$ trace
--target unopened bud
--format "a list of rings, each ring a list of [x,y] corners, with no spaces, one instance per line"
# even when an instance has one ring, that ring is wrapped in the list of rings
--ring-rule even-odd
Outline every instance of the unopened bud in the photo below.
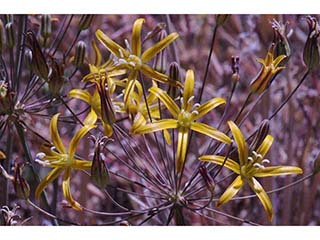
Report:
[[[317,40],[319,36],[319,27],[318,22],[315,17],[308,16],[307,19],[309,27],[309,32],[307,40],[305,44],[303,54],[303,58],[304,62],[308,68],[308,69],[312,70],[316,68],[319,64],[319,50]]]
[[[172,62],[169,67],[169,81],[173,83],[169,85],[167,92],[171,98],[175,98],[177,94],[177,87],[174,86],[178,85],[174,83],[179,82],[180,82],[181,78],[180,72],[180,68],[177,62]]]
[[[30,187],[28,183],[22,175],[22,168],[20,164],[17,164],[15,167],[15,173],[13,182],[15,191],[17,196],[22,199],[28,199],[30,195]]]
[[[30,70],[32,70],[32,60],[33,56],[32,55],[32,51],[28,49],[26,49],[26,51],[24,53],[24,60],[26,67]]]
[[[104,146],[107,140],[107,139],[103,137],[98,139],[97,139],[95,143],[95,147],[93,159],[91,169],[91,179],[99,188],[104,189],[107,185],[109,182],[109,173],[105,163],[101,156],[101,150]]]
[[[153,68],[157,71],[163,73],[167,72],[166,71],[167,61],[167,55],[166,48],[165,48],[157,54],[154,61],[154,65]],[[159,42],[167,37],[167,34],[165,30],[161,30],[163,31],[160,31],[158,39]]]
[[[45,14],[43,16],[42,14],[41,21],[41,28],[40,32],[42,37],[45,38],[49,38],[51,36],[52,32],[51,15]]]
[[[89,28],[94,17],[94,15],[86,14],[88,15],[82,15],[81,17],[78,25],[80,30],[84,30],[88,28]]]
[[[165,29],[166,25],[165,23],[158,23],[155,28],[154,28],[149,32],[147,33],[145,39],[144,37],[143,42],[145,42],[145,41],[154,37],[160,32],[164,29]]]
[[[216,17],[216,25],[219,26],[223,25],[225,23],[229,16],[228,14],[218,14]]]
[[[215,184],[212,178],[209,174],[207,170],[204,166],[201,166],[199,169],[200,174],[202,177],[208,190],[209,190],[212,194],[215,188]]]
[[[13,23],[11,22],[10,22],[5,25],[6,36],[6,40],[8,48],[13,48],[15,44],[15,36],[13,27]]]
[[[232,81],[237,82],[240,80],[239,69],[239,62],[240,60],[238,56],[234,57],[233,55],[231,61],[231,65],[232,71],[233,73],[231,79],[232,77]]]
[[[265,138],[269,133],[270,125],[269,126],[269,121],[268,119],[264,119],[260,124],[257,133],[255,135],[254,139],[251,144],[250,149],[253,149],[251,150],[256,151],[261,144]]]
[[[86,50],[86,43],[82,41],[80,41],[76,44],[76,48],[74,60],[74,64],[77,68],[81,67],[84,62],[85,58]]]

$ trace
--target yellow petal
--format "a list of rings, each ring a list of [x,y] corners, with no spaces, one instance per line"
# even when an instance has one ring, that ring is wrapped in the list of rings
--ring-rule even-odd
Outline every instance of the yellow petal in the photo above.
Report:
[[[68,93],[69,97],[79,99],[84,101],[90,104],[91,104],[91,96],[89,92],[85,90],[77,89],[73,89]]]
[[[136,77],[137,77],[137,73],[138,72],[134,71],[129,75],[130,79],[125,89],[124,96],[124,102],[127,107],[131,102],[131,96],[134,90],[136,82],[137,82]]]
[[[193,105],[193,100],[188,100],[192,97],[195,97],[193,96],[194,92],[194,74],[193,70],[188,70],[186,74],[184,87],[183,96],[183,104],[182,108],[186,110],[188,112],[190,111]]]
[[[113,130],[112,125],[107,123],[103,122],[104,131],[104,135],[108,137],[111,137],[113,133]]]
[[[92,161],[84,160],[75,160],[73,165],[71,166],[75,169],[82,170],[86,170],[90,169],[92,165]]]
[[[205,155],[200,157],[199,156],[199,160],[207,162],[212,162],[219,165],[223,165],[225,167],[226,167],[231,170],[237,174],[240,174],[240,165],[236,162],[228,157],[226,161],[224,156],[212,155]],[[224,162],[224,165],[223,164]]]
[[[90,112],[84,120],[83,123],[85,125],[92,125],[96,123],[97,119],[97,115],[93,109],[92,108]]]
[[[165,92],[159,88],[157,87],[151,87],[149,90],[149,92],[153,94],[160,99],[160,100],[166,107],[170,112],[174,118],[178,118],[179,112],[180,114],[180,109],[171,97]]]
[[[167,75],[160,73],[156,71],[152,68],[149,66],[145,64],[142,64],[140,70],[141,71],[143,75],[152,79],[163,83],[167,83],[171,84],[174,82],[169,82],[168,77]],[[176,87],[176,85],[178,84],[174,83]],[[176,82],[179,83],[181,82]]]
[[[59,168],[53,168],[48,174],[39,184],[36,189],[35,193],[35,197],[38,199],[39,199],[42,192],[48,185],[49,184],[53,181],[59,176],[63,169]]]
[[[184,164],[187,151],[188,142],[189,136],[189,130],[187,129],[182,129],[184,128],[178,130],[178,143],[176,157],[177,171],[179,174],[182,170]]]
[[[222,195],[219,199],[216,205],[218,207],[226,203],[234,197],[238,192],[241,188],[243,186],[244,182],[241,177],[240,174],[231,184]]]
[[[177,120],[171,119],[164,119],[151,123],[147,124],[138,128],[134,129],[133,134],[143,134],[150,133],[162,130],[167,129],[177,128],[178,125]]]
[[[69,168],[68,167],[65,171],[64,178],[62,184],[62,188],[64,196],[68,202],[72,207],[74,209],[80,211],[82,211],[82,208],[80,204],[74,200],[71,194],[70,185],[70,181],[71,169]]]
[[[231,139],[226,135],[215,128],[212,127],[206,124],[198,122],[192,122],[190,128],[194,131],[204,134],[216,140],[229,144],[231,144]]]
[[[144,19],[142,18],[138,18],[134,23],[132,31],[132,54],[138,56],[142,55],[141,54],[141,36],[142,24],[144,23]]]
[[[102,56],[100,50],[99,50],[95,41],[92,41],[92,46],[94,50],[95,54],[95,60],[94,65],[96,66],[100,66],[102,61]]]
[[[194,120],[198,119],[205,115],[206,114],[210,111],[222,104],[225,104],[225,100],[222,98],[213,98],[200,106],[200,107],[195,110],[197,110],[199,114],[197,114],[194,118]]]
[[[283,60],[286,58],[286,55],[281,55],[277,57],[273,62],[274,67],[277,68],[277,67],[282,61]]]
[[[270,199],[263,188],[260,184],[255,178],[248,179],[248,181],[251,188],[256,194],[260,200],[264,208],[268,215],[270,221],[272,221],[273,215],[273,208]]]
[[[106,35],[99,29],[96,32],[96,36],[101,43],[113,54],[119,58],[122,58],[121,53],[122,53],[124,58],[128,58],[129,54],[125,49],[111,39]]]
[[[91,129],[97,127],[94,125],[85,125],[77,132],[71,140],[69,146],[68,156],[71,160],[73,158],[76,151],[77,145],[78,147],[79,142]]]
[[[62,142],[57,128],[57,124],[58,118],[60,114],[61,113],[56,113],[52,118],[50,122],[50,133],[52,141],[57,150],[61,153],[66,153],[66,151],[65,147]]]
[[[240,130],[233,121],[228,121],[228,124],[232,133],[234,138],[237,145],[239,158],[240,161],[240,165],[243,166],[247,163],[248,157],[248,150],[247,145],[243,136]]]
[[[140,113],[138,112],[135,117],[133,122],[132,127],[130,131],[131,134],[134,134],[136,130],[140,128],[141,127],[145,126],[147,122],[146,121],[145,117]]]
[[[303,173],[303,170],[301,168],[293,166],[273,166],[271,167],[267,167],[263,169],[262,169],[253,176],[258,177],[266,177],[282,175],[301,174]]]
[[[257,153],[262,155],[262,157],[263,159],[269,150],[273,142],[273,137],[271,135],[267,135],[259,147],[256,152],[257,152]]]
[[[153,58],[153,57],[167,46],[172,42],[179,37],[179,34],[177,33],[172,33],[165,38],[154,45],[146,50],[141,56],[142,62],[146,62]]]
[[[170,145],[172,144],[170,143],[172,143],[170,134],[168,130],[163,130],[164,137],[167,144]]]

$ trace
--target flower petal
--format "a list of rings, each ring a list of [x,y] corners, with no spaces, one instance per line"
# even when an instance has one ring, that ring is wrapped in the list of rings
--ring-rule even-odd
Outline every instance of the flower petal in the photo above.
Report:
[[[69,168],[68,167],[65,171],[64,178],[62,184],[62,188],[64,196],[68,202],[72,207],[74,209],[80,211],[82,211],[82,208],[80,204],[74,200],[71,194],[70,185],[70,181],[71,169]]]
[[[189,135],[189,129],[185,128],[181,128],[178,132],[178,143],[176,155],[176,162],[177,166],[176,166],[178,174],[179,173],[181,172],[185,161],[187,150]]]
[[[60,174],[63,170],[63,169],[57,167],[57,168],[52,169],[48,174],[39,184],[36,189],[35,193],[35,197],[38,199],[39,199],[42,192],[48,185],[50,183],[56,179]]]
[[[94,65],[96,66],[100,66],[102,61],[102,56],[100,50],[99,50],[95,41],[92,41],[92,46],[94,50],[95,54],[95,60]]]
[[[132,42],[131,40],[132,53],[133,55],[140,56],[141,54],[141,36],[142,24],[143,24],[145,20],[142,18],[138,18],[134,23],[132,31]]]
[[[204,155],[200,157],[199,156],[199,160],[207,162],[212,162],[219,165],[223,165],[225,167],[226,167],[231,170],[237,174],[240,174],[240,165],[236,162],[233,160],[229,158],[225,161],[225,156],[211,155]],[[224,162],[224,165],[223,164]]]
[[[96,123],[97,119],[97,115],[93,109],[91,107],[91,111],[90,112],[84,120],[83,123],[85,125],[92,125]]]
[[[248,150],[246,142],[240,130],[233,121],[228,121],[228,124],[235,140],[238,148],[238,153],[240,162],[240,166],[244,166],[247,162],[248,158]]]
[[[231,144],[231,139],[226,135],[215,128],[212,127],[206,124],[198,122],[192,122],[190,128],[194,131],[204,134],[216,140],[229,144]]]
[[[79,89],[73,89],[68,93],[69,97],[79,99],[84,101],[90,104],[91,104],[91,97],[92,97],[88,91]]]
[[[267,135],[259,147],[256,152],[257,152],[257,153],[262,155],[262,157],[263,159],[269,150],[273,142],[273,137],[271,135]]]
[[[76,151],[77,145],[78,147],[79,142],[91,129],[97,127],[94,125],[85,125],[77,132],[71,140],[69,145],[68,156],[71,160],[73,158]]]
[[[184,88],[183,95],[183,104],[182,108],[187,111],[189,112],[190,111],[192,106],[193,106],[193,99],[192,101],[188,100],[192,97],[195,97],[193,96],[194,92],[194,71],[189,69],[186,73]]]
[[[52,118],[50,122],[50,133],[52,141],[57,150],[61,153],[66,153],[66,151],[65,147],[62,142],[57,128],[57,124],[58,118],[60,114],[61,113],[56,113]]]
[[[197,110],[199,114],[197,114],[194,118],[194,120],[198,119],[205,115],[206,114],[210,111],[222,104],[225,104],[226,101],[222,98],[214,98],[201,105],[200,106],[200,107],[195,110]]]
[[[106,35],[99,29],[96,32],[96,36],[101,43],[113,54],[119,58],[123,58],[123,57],[127,58],[129,55],[129,53],[122,47],[111,39]],[[123,56],[121,56],[120,51],[122,52]]]
[[[251,188],[256,194],[260,200],[264,208],[268,215],[270,221],[272,221],[273,215],[273,208],[270,199],[265,191],[261,185],[255,178],[248,179],[248,181]]]
[[[75,169],[82,170],[86,170],[90,169],[92,165],[92,161],[86,160],[75,160],[73,165],[71,166]]]
[[[238,192],[241,188],[243,186],[244,182],[241,177],[240,174],[230,185],[222,195],[219,199],[216,205],[218,207],[226,203],[234,197]]]
[[[166,107],[170,112],[174,118],[178,118],[179,112],[180,114],[180,109],[178,106],[170,96],[165,92],[161,89],[157,87],[151,87],[148,91],[158,97],[161,101]]]
[[[150,133],[162,130],[167,129],[177,128],[178,125],[177,120],[171,119],[165,119],[161,120],[151,123],[141,126],[135,129],[133,129],[132,133],[135,134],[143,134]]]
[[[156,71],[152,68],[149,66],[145,64],[142,64],[140,70],[145,76],[157,81],[164,83],[168,83],[170,84],[172,82],[169,82],[168,77],[167,75],[161,73]]]
[[[283,60],[286,58],[286,55],[281,55],[277,57],[273,62],[274,67],[277,68],[277,67],[282,61]]]
[[[300,174],[304,173],[303,172],[303,170],[301,168],[293,166],[273,166],[271,167],[267,167],[263,169],[262,169],[257,173],[253,176],[258,177],[266,177],[283,175]]]
[[[179,34],[174,32],[175,33],[172,33],[165,38],[154,45],[146,50],[142,55],[141,58],[144,63],[148,61],[153,58],[153,57],[167,46],[177,38],[179,37]]]

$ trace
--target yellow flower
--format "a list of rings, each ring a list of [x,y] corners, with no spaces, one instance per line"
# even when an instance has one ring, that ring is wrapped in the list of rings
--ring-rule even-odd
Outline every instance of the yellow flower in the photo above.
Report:
[[[281,55],[274,59],[274,45],[273,43],[269,50],[265,59],[258,58],[257,61],[261,63],[263,65],[262,66],[257,76],[251,81],[250,85],[250,89],[252,92],[261,93],[267,88],[273,76],[278,72],[284,69],[286,67],[281,67],[277,66],[287,57],[285,55]]]
[[[201,105],[197,103],[193,105],[194,98],[193,94],[194,90],[194,74],[192,70],[188,70],[186,74],[185,86],[182,99],[181,97],[181,109],[167,93],[156,87],[149,88],[149,91],[158,97],[167,108],[174,118],[175,119],[163,119],[152,123],[146,124],[141,115],[137,122],[136,126],[133,126],[132,133],[137,134],[143,134],[166,129],[178,128],[178,142],[176,159],[177,171],[181,172],[185,160],[189,135],[189,131],[192,130],[206,135],[224,143],[230,144],[231,142],[230,138],[223,133],[212,127],[204,123],[196,122],[196,120],[200,118],[218,106],[225,103],[225,100],[221,98],[214,98]]]
[[[124,101],[126,105],[130,101],[129,98],[135,86],[135,81],[137,78],[139,72],[148,77],[157,81],[164,83],[170,83],[167,75],[160,73],[156,71],[145,63],[150,60],[178,37],[178,33],[172,33],[165,38],[146,50],[142,54],[142,48],[141,35],[142,25],[144,22],[144,18],[138,18],[134,23],[132,33],[131,48],[126,41],[126,50],[121,46],[112,40],[100,30],[96,30],[96,36],[101,43],[113,54],[116,59],[115,61],[116,69],[124,69],[128,71],[128,81],[127,85],[125,89]]]
[[[291,166],[272,166],[266,167],[264,165],[270,162],[265,156],[269,150],[273,142],[273,138],[271,135],[267,135],[261,144],[256,150],[249,151],[248,147],[240,130],[233,121],[229,121],[228,124],[231,130],[236,143],[238,150],[239,163],[229,158],[225,160],[225,156],[211,155],[206,155],[199,158],[202,161],[209,161],[226,167],[239,175],[231,184],[222,195],[217,203],[218,207],[226,203],[235,196],[244,184],[246,182],[248,182],[249,186],[255,193],[260,200],[271,222],[273,216],[273,210],[271,201],[263,188],[256,178],[282,175],[297,174],[302,174],[302,168]]]
[[[75,158],[76,149],[80,141],[91,129],[95,127],[94,125],[86,125],[81,128],[74,136],[71,140],[67,151],[61,140],[57,127],[57,123],[59,115],[59,113],[53,116],[50,123],[50,133],[53,144],[53,148],[45,147],[42,152],[37,154],[37,162],[46,167],[53,168],[43,180],[39,184],[36,190],[35,194],[36,198],[40,197],[41,193],[48,185],[51,182],[58,178],[61,173],[64,173],[63,179],[62,186],[63,193],[66,199],[75,210],[83,210],[80,204],[74,200],[71,194],[70,183],[71,173],[72,169],[81,170],[91,169],[92,162],[87,160],[80,160]]]

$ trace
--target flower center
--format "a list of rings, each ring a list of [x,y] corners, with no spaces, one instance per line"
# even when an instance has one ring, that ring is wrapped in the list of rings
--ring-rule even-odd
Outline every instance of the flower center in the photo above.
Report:
[[[253,177],[255,174],[265,168],[264,164],[267,164],[271,162],[267,159],[263,159],[262,155],[254,151],[252,151],[252,154],[248,158],[247,164],[241,167],[241,173],[243,177],[249,178]]]
[[[142,61],[141,60],[138,56],[134,55],[129,55],[128,59],[127,60],[128,64],[134,68],[132,69],[138,70],[140,69],[142,65]]]
[[[191,114],[188,112],[187,112],[183,109],[182,109],[178,116],[178,123],[180,127],[189,128],[190,128],[191,122],[192,122],[191,118]]]

